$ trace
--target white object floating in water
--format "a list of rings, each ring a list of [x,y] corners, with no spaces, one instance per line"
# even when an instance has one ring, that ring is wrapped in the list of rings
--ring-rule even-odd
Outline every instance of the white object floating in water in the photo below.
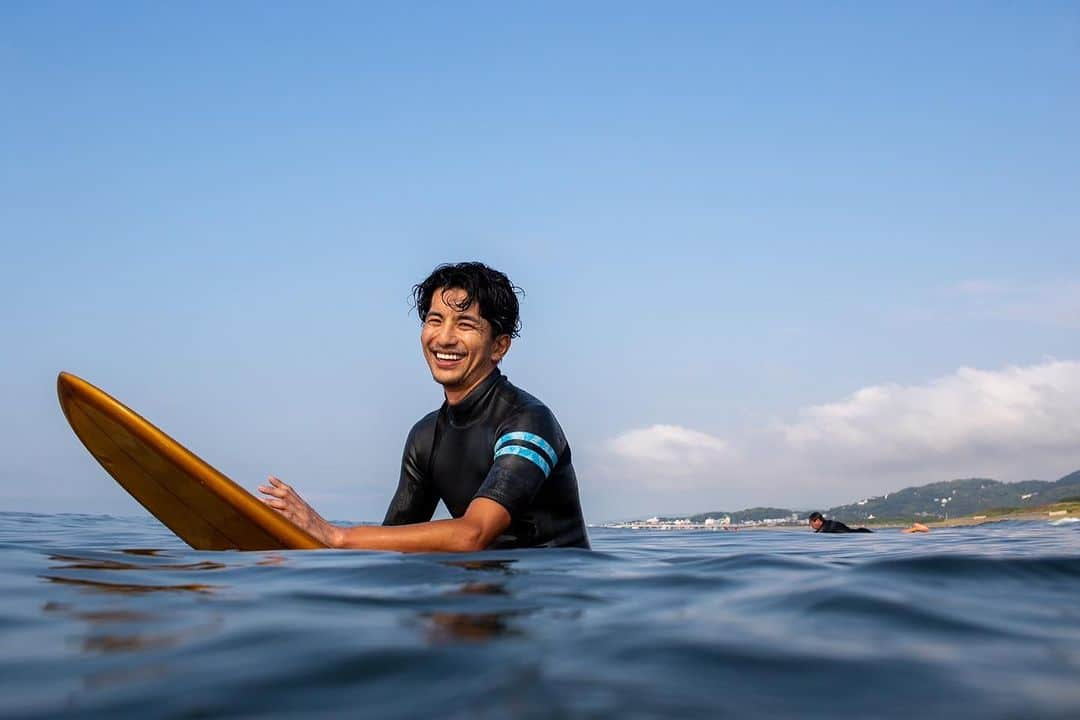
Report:
[[[1050,524],[1054,526],[1058,526],[1076,523],[1080,522],[1080,518],[1074,517],[1064,517],[1050,522]]]

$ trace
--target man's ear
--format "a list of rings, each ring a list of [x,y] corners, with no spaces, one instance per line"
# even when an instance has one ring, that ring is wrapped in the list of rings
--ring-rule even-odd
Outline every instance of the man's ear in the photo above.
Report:
[[[494,346],[492,354],[492,359],[494,363],[498,364],[509,350],[512,343],[511,335],[507,334],[502,334],[504,335],[497,336],[494,341]]]

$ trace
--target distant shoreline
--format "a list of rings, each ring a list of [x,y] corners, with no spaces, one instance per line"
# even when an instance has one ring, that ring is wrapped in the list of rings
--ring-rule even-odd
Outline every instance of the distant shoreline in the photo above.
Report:
[[[1064,517],[1080,517],[1080,502],[1069,501],[1049,504],[1031,508],[1010,508],[992,509],[980,513],[936,521],[918,520],[930,528],[965,527],[1012,520],[1052,520]],[[877,528],[907,527],[911,522],[895,521],[887,521],[880,523],[867,523],[866,527]]]
[[[932,529],[937,528],[965,527],[1012,520],[1030,521],[1043,520],[1053,520],[1067,517],[1080,518],[1080,501],[1066,501],[1028,508],[1000,508],[954,518],[933,520],[921,518],[874,521],[850,521],[842,517],[836,518],[852,526],[861,525],[873,529],[907,528],[917,521]],[[731,525],[693,523],[682,520],[678,521],[635,521],[619,523],[603,523],[592,527],[654,531],[705,530],[721,532],[772,530],[798,530],[807,527],[802,523],[786,523]]]

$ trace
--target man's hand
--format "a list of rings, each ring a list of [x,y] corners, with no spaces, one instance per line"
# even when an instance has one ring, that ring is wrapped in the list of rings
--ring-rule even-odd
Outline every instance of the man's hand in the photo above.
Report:
[[[344,528],[328,523],[288,485],[272,475],[267,484],[257,489],[268,497],[259,498],[266,504],[332,548],[345,548],[400,551],[405,552],[473,552],[485,549],[512,523],[510,513],[496,501],[484,497],[473,499],[462,518],[442,520],[395,526],[359,526]]]
[[[289,486],[274,476],[269,476],[267,485],[260,486],[257,490],[267,496],[260,498],[263,502],[330,547],[339,547],[343,529],[328,522],[324,519]]]

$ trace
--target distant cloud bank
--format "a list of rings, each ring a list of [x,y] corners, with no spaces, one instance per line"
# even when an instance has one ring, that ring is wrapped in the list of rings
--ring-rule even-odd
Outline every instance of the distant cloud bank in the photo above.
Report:
[[[749,429],[735,437],[720,437],[672,423],[627,430],[608,442],[602,453],[607,460],[597,466],[605,488],[620,487],[622,500],[648,507],[652,512],[721,509],[770,504],[822,506],[927,482],[982,475],[1006,481],[1035,478],[1051,480],[1080,467],[1080,361],[1050,361],[1041,364],[992,370],[964,368],[921,385],[882,384],[859,389],[846,398],[797,410],[792,419],[780,420],[769,427]]]
[[[833,459],[870,470],[886,467],[923,467],[945,460],[960,461],[980,455],[1006,456],[1069,450],[1080,445],[1080,362],[1051,362],[1044,364],[993,371],[962,368],[952,374],[920,386],[881,385],[865,388],[838,402],[802,409],[798,420],[780,428],[788,449],[827,464]]]

